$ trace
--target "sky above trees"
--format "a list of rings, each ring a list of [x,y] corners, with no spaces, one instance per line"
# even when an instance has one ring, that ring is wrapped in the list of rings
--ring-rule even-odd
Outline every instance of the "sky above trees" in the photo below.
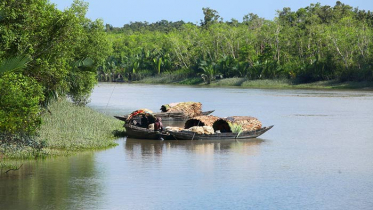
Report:
[[[152,23],[162,20],[172,21],[173,22],[181,20],[185,22],[200,23],[204,16],[202,10],[203,7],[208,7],[217,11],[224,21],[230,21],[232,18],[241,21],[244,16],[250,13],[256,14],[260,17],[271,20],[276,16],[277,10],[281,10],[285,7],[290,7],[293,12],[300,8],[307,7],[312,3],[316,4],[318,2],[322,5],[334,6],[337,0],[228,0],[191,0],[187,1],[167,0],[159,0],[155,1],[149,0],[139,0],[135,1],[121,0],[84,0],[90,4],[87,17],[91,19],[103,19],[105,24],[110,24],[116,27],[121,27],[125,24],[138,21],[142,22],[146,21]],[[357,7],[361,10],[368,10],[373,11],[373,0],[341,0],[342,3],[349,5],[355,8]],[[72,4],[73,0],[50,0],[50,2],[56,4],[58,9],[62,10]]]

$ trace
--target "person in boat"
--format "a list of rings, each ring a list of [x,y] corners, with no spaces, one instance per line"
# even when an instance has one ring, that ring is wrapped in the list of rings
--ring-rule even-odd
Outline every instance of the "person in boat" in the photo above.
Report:
[[[163,129],[163,125],[161,121],[163,120],[159,117],[157,117],[154,124],[154,131],[158,131],[162,132],[164,128]]]
[[[161,123],[162,119],[159,117],[157,117],[154,124],[154,131],[157,132],[162,132],[164,130],[162,122]],[[161,135],[160,133],[158,137],[159,140],[163,140],[162,136]]]

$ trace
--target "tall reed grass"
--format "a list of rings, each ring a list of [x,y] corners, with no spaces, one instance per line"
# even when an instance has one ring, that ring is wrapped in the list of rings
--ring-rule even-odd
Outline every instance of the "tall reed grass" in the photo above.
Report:
[[[39,131],[39,135],[34,137],[35,142],[41,142],[44,147],[34,148],[29,146],[11,145],[0,145],[0,166],[6,166],[5,160],[24,159],[43,158],[47,157],[72,154],[78,151],[100,149],[111,147],[117,145],[115,141],[116,138],[114,134],[123,129],[122,122],[114,118],[97,112],[88,107],[83,107],[74,105],[66,100],[60,100],[60,101],[52,103],[49,108],[50,112],[45,112],[42,116],[42,125]]]
[[[40,130],[40,135],[38,138],[46,141],[47,148],[51,150],[79,151],[80,150],[105,148],[117,145],[115,141],[114,132],[116,130],[123,130],[122,122],[114,118],[97,112],[88,107],[84,107],[76,106],[66,100],[60,100],[59,102],[53,103],[50,107],[51,114],[47,113],[43,114],[43,123]]]

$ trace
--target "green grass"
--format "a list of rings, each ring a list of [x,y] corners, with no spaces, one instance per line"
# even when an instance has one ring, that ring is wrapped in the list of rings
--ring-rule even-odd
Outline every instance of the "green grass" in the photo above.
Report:
[[[139,81],[140,83],[151,84],[167,84],[172,83],[174,82],[174,78],[171,77],[167,75],[162,75],[164,74],[157,76],[147,77]]]
[[[114,139],[115,139],[113,131],[123,129],[122,122],[113,118],[97,112],[87,107],[82,107],[76,106],[65,100],[63,100],[53,104],[50,107],[52,114],[46,113],[43,116],[43,124],[40,130],[40,135],[38,138],[41,140],[45,140],[50,150],[56,150],[75,151],[91,149],[97,149],[110,147],[116,145]]]
[[[225,78],[227,79],[222,79],[216,80],[211,82],[210,86],[242,86],[243,83],[247,81],[247,79],[243,78]]]
[[[21,147],[16,145],[2,145],[0,148],[0,167],[6,167],[8,163],[3,161],[22,159],[44,158],[54,156],[69,155],[79,151],[102,149],[118,145],[117,144],[115,134],[119,131],[123,130],[122,122],[111,117],[97,112],[88,107],[84,107],[76,106],[64,99],[54,103],[49,107],[50,112],[45,112],[42,116],[42,124],[39,133],[35,140],[38,142],[44,142],[46,146],[40,149],[35,149],[28,146]]]
[[[172,73],[165,73],[153,76],[146,77],[142,79],[139,81],[140,83],[153,84],[165,84],[178,83],[188,78],[185,73],[184,74],[181,70],[180,72]]]
[[[247,80],[244,82],[243,82],[241,86],[243,87],[250,88],[260,88],[277,89],[283,89],[295,87],[296,86],[292,85],[291,81],[287,80],[271,80],[265,79],[267,80]]]
[[[177,83],[177,84],[188,85],[199,85],[203,83],[203,82],[202,78],[198,77],[197,78],[195,77],[193,78],[187,78],[178,82]]]

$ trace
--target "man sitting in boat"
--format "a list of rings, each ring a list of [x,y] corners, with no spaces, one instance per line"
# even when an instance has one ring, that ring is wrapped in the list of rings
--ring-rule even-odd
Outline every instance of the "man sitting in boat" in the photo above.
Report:
[[[161,121],[163,120],[159,117],[157,117],[154,124],[154,131],[158,131],[162,132],[164,128],[163,129],[163,125]]]
[[[154,131],[158,132],[162,132],[164,130],[162,122],[161,123],[162,119],[159,117],[157,117],[154,124]],[[158,138],[159,140],[163,140],[162,136],[159,134]]]

